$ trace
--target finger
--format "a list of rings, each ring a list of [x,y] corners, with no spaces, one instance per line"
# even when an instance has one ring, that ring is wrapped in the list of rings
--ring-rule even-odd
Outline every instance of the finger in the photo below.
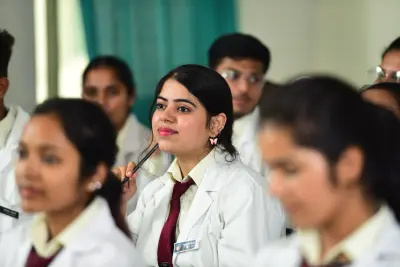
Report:
[[[112,171],[114,175],[118,178],[121,178],[121,172],[119,168],[113,168]]]
[[[132,176],[132,172],[133,170],[136,166],[137,165],[133,162],[129,162],[126,168],[125,173],[127,177],[131,177]]]

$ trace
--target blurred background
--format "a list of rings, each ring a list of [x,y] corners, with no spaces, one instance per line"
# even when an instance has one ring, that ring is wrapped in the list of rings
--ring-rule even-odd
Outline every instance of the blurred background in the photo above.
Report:
[[[111,54],[120,56],[130,64],[136,80],[138,97],[134,110],[140,120],[147,124],[148,106],[152,99],[155,86],[159,78],[177,65],[187,63],[205,64],[207,59],[207,49],[215,38],[222,34],[237,31],[254,35],[270,48],[272,55],[271,68],[265,78],[274,82],[281,82],[295,75],[311,72],[328,72],[341,76],[358,87],[373,80],[366,71],[379,64],[382,51],[393,39],[400,35],[400,0],[190,0],[0,0],[0,28],[8,29],[17,39],[10,65],[10,79],[12,83],[6,98],[7,103],[18,104],[29,112],[38,103],[51,96],[81,97],[81,73],[91,57],[102,54]]]

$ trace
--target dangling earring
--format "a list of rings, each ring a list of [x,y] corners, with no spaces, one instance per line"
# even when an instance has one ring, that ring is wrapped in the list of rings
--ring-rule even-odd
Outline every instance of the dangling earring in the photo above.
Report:
[[[91,182],[89,185],[90,192],[91,191],[93,192],[102,188],[102,184],[98,181],[93,181],[95,182]]]
[[[209,139],[212,146],[213,146],[217,145],[218,137],[210,137]]]

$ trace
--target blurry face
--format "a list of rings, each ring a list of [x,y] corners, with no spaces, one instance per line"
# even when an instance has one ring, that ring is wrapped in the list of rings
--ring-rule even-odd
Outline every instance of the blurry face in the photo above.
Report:
[[[97,103],[102,106],[115,126],[118,131],[123,127],[127,118],[130,107],[133,105],[134,98],[130,96],[129,97],[127,89],[124,84],[119,81],[112,70],[108,68],[100,68],[96,69],[89,71],[83,86],[83,93],[82,95],[83,99]]]
[[[209,137],[214,135],[213,131],[207,127],[207,114],[205,109],[198,99],[194,96],[182,85],[175,80],[169,79],[165,83],[158,97],[155,112],[152,119],[152,123],[153,133],[159,144],[161,150],[166,151],[176,156],[184,156],[200,154],[209,149]]]
[[[270,178],[270,189],[271,193],[280,199],[292,221],[295,226],[303,228],[318,228],[328,224],[336,218],[348,198],[347,188],[340,183],[341,177],[341,171],[337,172],[338,185],[334,185],[330,182],[331,177],[329,165],[321,153],[315,150],[297,146],[294,142],[290,132],[287,128],[272,124],[267,124],[261,131],[259,137],[263,158],[271,169]]]
[[[396,72],[400,71],[400,51],[395,50],[387,53],[384,57],[380,65],[380,66],[383,70],[385,74],[384,77],[379,78],[375,81],[377,82],[399,82],[395,76],[396,76]]]
[[[366,100],[372,103],[383,107],[393,112],[396,116],[400,118],[400,108],[397,102],[393,96],[393,95],[388,92],[388,91],[380,89],[370,89],[362,93],[362,97]]]
[[[34,116],[26,126],[20,141],[20,157],[16,165],[16,180],[22,200],[21,203],[23,210],[27,212],[56,212],[79,206],[84,206],[88,198],[87,185],[78,183],[80,162],[80,156],[78,152],[65,136],[57,118],[52,115],[41,115]]]
[[[257,105],[261,95],[264,80],[263,66],[262,62],[251,59],[236,60],[225,57],[217,67],[216,70],[218,72],[225,78],[228,83],[232,93],[234,113],[236,118],[243,116],[251,112]]]

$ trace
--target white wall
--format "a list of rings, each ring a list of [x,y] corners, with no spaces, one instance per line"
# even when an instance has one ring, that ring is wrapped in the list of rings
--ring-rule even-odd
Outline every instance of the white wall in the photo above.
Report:
[[[338,75],[359,86],[369,82],[366,71],[379,63],[379,58],[382,51],[395,37],[400,36],[400,0],[394,0],[291,0],[237,0],[239,15],[239,27],[242,32],[253,34],[259,38],[270,47],[272,54],[272,62],[271,69],[268,75],[272,80],[281,81],[303,72],[327,72]]]
[[[6,96],[6,104],[14,104],[21,105],[25,110],[30,111],[34,108],[36,102],[35,95],[35,66],[34,33],[33,6],[33,0],[0,0],[0,28],[5,28],[15,37],[16,41],[9,69],[9,76],[11,85]]]

